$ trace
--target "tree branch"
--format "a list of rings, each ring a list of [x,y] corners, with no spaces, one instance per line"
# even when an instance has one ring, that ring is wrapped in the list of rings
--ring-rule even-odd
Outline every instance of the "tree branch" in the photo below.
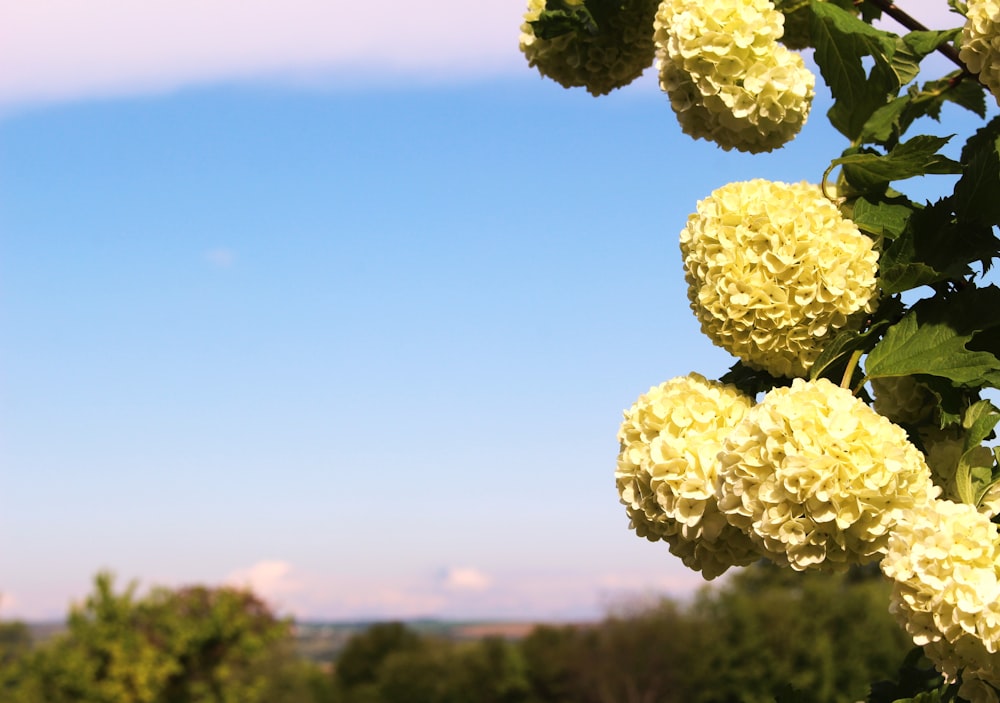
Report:
[[[898,7],[890,0],[860,0],[869,2],[891,17],[904,27],[910,31],[929,31],[927,27]],[[974,75],[961,60],[957,51],[952,44],[944,44],[936,49],[969,75]]]

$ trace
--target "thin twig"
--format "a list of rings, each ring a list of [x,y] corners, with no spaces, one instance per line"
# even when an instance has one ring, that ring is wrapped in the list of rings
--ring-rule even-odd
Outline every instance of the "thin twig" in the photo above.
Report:
[[[904,27],[910,31],[929,31],[927,27],[898,7],[890,0],[861,0],[869,2],[891,17]],[[936,49],[969,75],[974,75],[960,58],[958,52],[952,44],[943,44]]]

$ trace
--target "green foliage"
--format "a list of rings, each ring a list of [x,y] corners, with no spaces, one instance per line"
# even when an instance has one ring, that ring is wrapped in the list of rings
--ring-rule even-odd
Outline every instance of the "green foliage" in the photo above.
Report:
[[[398,622],[376,624],[360,635],[352,638],[337,661],[336,678],[340,685],[347,689],[352,689],[363,685],[375,683],[378,679],[382,665],[391,654],[419,649],[423,644],[421,637],[403,624]]]
[[[192,587],[177,590],[155,589],[145,597],[137,598],[135,583],[116,593],[111,575],[104,573],[97,575],[94,592],[70,613],[65,634],[18,660],[7,680],[6,699],[14,703],[252,703],[266,700],[268,673],[274,673],[281,662],[290,660],[284,647],[290,640],[290,623],[276,618],[262,601],[248,591],[231,588]]]
[[[884,337],[868,355],[866,369],[869,378],[912,375],[926,375],[945,378],[957,386],[967,388],[988,386],[996,388],[1000,380],[1000,350],[994,345],[995,337],[983,333],[994,331],[1000,324],[1000,289],[992,286],[985,288],[967,288],[920,301],[896,324],[889,328]]]
[[[870,569],[843,575],[796,574],[763,563],[735,575],[721,587],[705,591],[688,607],[669,600],[619,607],[600,623],[572,626],[538,626],[518,643],[491,638],[475,642],[452,642],[417,636],[402,625],[384,624],[354,637],[345,651],[365,651],[371,676],[357,677],[354,684],[340,689],[343,703],[717,703],[785,700],[800,703],[853,703],[864,698],[870,680],[894,677],[910,646],[886,609],[887,585]]]
[[[728,701],[770,702],[785,689],[784,698],[802,703],[851,702],[864,698],[869,681],[891,676],[911,646],[886,609],[888,588],[876,571],[860,569],[845,575],[797,573],[763,562],[738,573],[718,591],[706,591],[693,610],[717,644],[701,651],[702,684],[689,700],[704,703],[724,703]]]
[[[894,37],[873,27],[853,14],[832,3],[811,0],[812,22],[810,29],[816,51],[815,58],[834,98],[834,105],[827,114],[832,125],[852,141],[860,136],[863,127],[873,113],[895,95],[900,86],[900,78],[893,66],[892,59],[897,47]],[[866,71],[862,59],[869,55],[874,61],[871,71]]]

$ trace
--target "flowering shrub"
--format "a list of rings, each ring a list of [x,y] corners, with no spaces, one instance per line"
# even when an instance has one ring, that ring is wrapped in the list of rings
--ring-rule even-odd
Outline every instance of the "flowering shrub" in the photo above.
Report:
[[[1000,520],[1000,462],[991,446],[1000,413],[983,392],[1000,387],[1000,287],[983,281],[1000,256],[1000,117],[987,122],[986,89],[1000,102],[1000,0],[948,1],[953,11],[968,14],[964,28],[929,29],[889,0],[664,0],[653,9],[613,0],[531,0],[521,43],[530,63],[565,85],[583,85],[596,95],[638,75],[623,58],[648,37],[655,45],[659,81],[684,132],[728,151],[768,152],[784,145],[802,129],[809,115],[816,79],[793,50],[808,47],[830,91],[829,123],[846,141],[815,174],[824,187],[756,179],[726,184],[698,203],[679,236],[690,306],[708,339],[737,358],[717,383],[694,373],[653,388],[626,413],[619,435],[616,487],[637,535],[667,543],[683,563],[709,578],[762,555],[795,570],[840,570],[877,561],[895,583],[892,610],[944,677],[925,680],[903,668],[899,685],[873,687],[867,703],[968,700],[974,703],[1000,703],[1000,541],[992,519]],[[951,108],[967,109],[985,120],[953,157],[941,151],[957,135],[909,134],[947,116]],[[938,198],[909,198],[900,182],[951,174]],[[957,67],[950,73],[919,81],[925,58],[939,52]],[[908,32],[894,34],[875,21],[887,15]],[[623,31],[623,15],[634,11],[642,24]]]
[[[962,31],[960,57],[966,64],[971,72],[978,74],[979,79],[1000,103],[1000,3],[996,0],[969,0],[967,20]]]
[[[612,15],[607,24],[595,33],[572,29],[546,39],[537,36],[532,23],[538,21],[545,6],[545,0],[530,0],[521,26],[520,47],[530,66],[537,68],[542,75],[551,78],[565,87],[584,87],[594,96],[606,94],[633,81],[653,62],[654,50],[651,23],[659,0],[629,0],[622,5],[621,11]]]
[[[693,137],[712,141],[727,150],[733,149],[755,153],[770,151],[793,139],[807,120],[814,91],[815,77],[805,66],[801,57],[776,41],[782,36],[783,16],[769,0],[663,0],[656,15],[655,33],[661,89],[668,94],[683,131]]]
[[[936,492],[921,453],[908,441],[905,431],[878,414],[848,391],[825,379],[809,382],[797,378],[790,387],[774,388],[725,439],[720,458],[719,506],[731,523],[748,533],[774,561],[801,571],[810,568],[844,569],[851,564],[864,564],[877,560],[887,547],[888,531],[900,512],[928,501]]]
[[[1000,537],[997,526],[971,505],[938,500],[906,512],[891,533],[888,551],[880,567],[893,583],[890,609],[918,645],[927,645],[925,652],[948,679],[954,682],[964,668],[962,696],[974,701],[991,700],[986,683],[1000,686]]]
[[[752,404],[752,400],[733,387],[708,380],[698,374],[675,378],[649,390],[627,412],[618,434],[620,445],[616,477],[619,495],[636,533],[653,541],[662,539],[685,564],[709,579],[719,575],[731,566],[748,564],[760,557],[758,551],[743,533],[729,525],[716,506],[715,495],[718,472],[717,455],[724,437],[743,417]]]
[[[819,187],[804,183],[790,185],[758,179],[725,185],[700,202],[679,237],[691,307],[709,339],[750,365],[779,376],[804,376],[829,339],[840,329],[860,326],[862,316],[872,310],[876,293],[877,254],[871,242],[824,197]]]

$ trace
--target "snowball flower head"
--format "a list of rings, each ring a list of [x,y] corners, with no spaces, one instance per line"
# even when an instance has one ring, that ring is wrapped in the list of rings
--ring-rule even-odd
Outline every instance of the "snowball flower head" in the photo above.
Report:
[[[893,582],[890,609],[900,623],[949,681],[955,681],[961,671],[964,684],[959,694],[971,701],[989,701],[990,685],[1000,686],[1000,577],[998,570],[1000,543],[997,525],[973,506],[944,500],[935,500],[904,513],[891,532],[887,552],[881,563],[882,572]]]
[[[700,202],[679,237],[691,307],[708,338],[752,367],[787,377],[804,376],[829,339],[840,329],[858,327],[866,314],[874,308],[878,254],[871,241],[827,199],[818,186],[805,183],[789,184],[757,179],[725,185]]]
[[[816,381],[794,380],[791,386],[773,389],[726,438],[720,456],[718,505],[733,525],[748,533],[774,561],[800,571],[813,568],[841,570],[852,564],[864,564],[877,560],[887,549],[889,531],[899,513],[934,498],[936,491],[921,452],[908,441],[905,431],[881,416],[848,391],[823,378]]]
[[[618,434],[620,445],[616,474],[617,488],[633,528],[639,536],[667,542],[671,552],[708,579],[718,576],[731,566],[750,564],[761,556],[747,536],[729,524],[716,505],[717,455],[724,437],[743,418],[753,401],[731,386],[708,380],[696,373],[684,377],[678,377],[650,389],[627,411]]]
[[[929,419],[936,405],[935,398],[927,386],[921,383],[913,376],[873,378],[871,382],[874,397],[874,409],[897,424],[917,424]]]
[[[1000,104],[1000,0],[969,0],[967,19],[962,32],[959,56],[972,72],[978,74],[979,79],[991,92]]]
[[[593,34],[582,31],[572,31],[546,39],[536,36],[531,22],[538,20],[545,8],[545,0],[530,0],[521,26],[520,47],[530,66],[538,68],[539,72],[566,87],[584,87],[594,96],[606,94],[633,81],[653,62],[654,52],[652,21],[657,7],[657,0],[624,0],[621,8]]]
[[[767,152],[784,145],[798,133],[807,119],[814,93],[815,77],[805,66],[802,57],[777,42],[782,35],[784,18],[769,0],[663,0],[656,14],[654,26],[661,89],[667,93],[683,131],[693,137],[713,141],[725,150],[735,149],[753,153]]]

